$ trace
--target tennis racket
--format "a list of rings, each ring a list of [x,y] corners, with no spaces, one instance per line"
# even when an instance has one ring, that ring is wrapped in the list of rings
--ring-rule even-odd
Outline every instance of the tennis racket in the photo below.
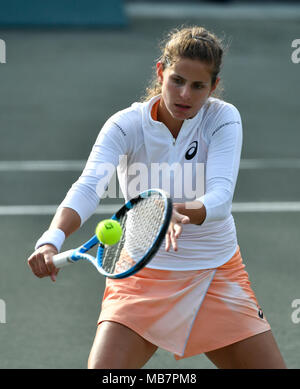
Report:
[[[172,215],[172,202],[167,193],[159,189],[150,189],[141,193],[136,197],[125,203],[111,218],[119,222],[123,231],[121,238],[115,245],[104,245],[95,235],[78,248],[66,251],[53,256],[53,262],[56,267],[60,268],[68,264],[75,263],[80,260],[85,260],[93,264],[100,273],[106,277],[119,279],[127,277],[134,274],[145,266],[153,257],[157,252],[167,232]],[[98,244],[97,253],[95,257],[87,253],[92,248]]]

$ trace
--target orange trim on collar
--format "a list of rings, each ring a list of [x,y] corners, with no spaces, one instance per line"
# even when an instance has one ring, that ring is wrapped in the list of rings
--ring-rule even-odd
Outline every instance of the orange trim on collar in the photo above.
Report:
[[[152,107],[151,114],[152,119],[156,121],[158,120],[158,108],[160,100],[157,101],[157,103],[156,101]]]

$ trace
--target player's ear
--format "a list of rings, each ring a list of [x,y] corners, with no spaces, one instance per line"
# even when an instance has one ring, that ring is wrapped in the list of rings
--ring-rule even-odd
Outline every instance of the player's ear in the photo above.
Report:
[[[218,77],[215,82],[211,89],[210,94],[209,92],[209,96],[212,94],[217,87],[219,83],[220,79],[220,77]]]
[[[156,72],[159,83],[162,84],[163,82],[163,64],[161,62],[157,62],[156,67]]]

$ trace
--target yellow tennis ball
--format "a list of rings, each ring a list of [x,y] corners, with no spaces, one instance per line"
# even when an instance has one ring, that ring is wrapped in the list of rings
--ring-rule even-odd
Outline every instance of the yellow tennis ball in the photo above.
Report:
[[[118,221],[111,219],[105,219],[98,223],[97,227],[96,228],[95,233],[99,241],[101,241],[103,244],[112,245],[116,244],[120,239],[122,235],[122,228]]]

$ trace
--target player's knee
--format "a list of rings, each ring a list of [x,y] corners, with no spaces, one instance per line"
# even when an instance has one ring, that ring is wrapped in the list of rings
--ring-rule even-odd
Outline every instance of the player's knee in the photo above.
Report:
[[[93,357],[90,356],[88,360],[87,367],[89,369],[101,369],[103,368],[99,362],[98,360]]]
[[[113,362],[114,361],[100,359],[94,358],[92,357],[88,359],[88,369],[114,369],[123,368],[123,366],[122,365],[118,366],[118,364]]]
[[[88,361],[87,365],[88,369],[110,369],[119,368],[119,366],[116,366],[118,362],[117,362],[116,358],[114,358],[108,354],[107,356],[107,353],[99,353],[99,350],[96,352],[92,349],[88,359]]]

